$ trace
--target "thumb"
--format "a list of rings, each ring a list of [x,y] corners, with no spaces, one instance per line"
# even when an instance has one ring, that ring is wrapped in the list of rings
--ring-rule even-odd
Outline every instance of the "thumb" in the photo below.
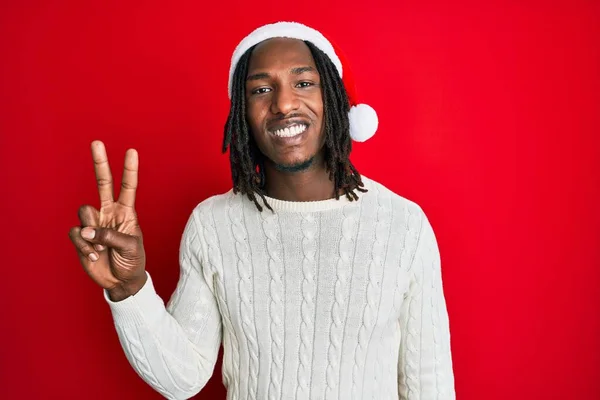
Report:
[[[95,244],[99,244],[119,250],[124,251],[132,251],[138,246],[138,238],[134,236],[122,233],[110,228],[89,227],[81,228],[81,236],[88,241]]]

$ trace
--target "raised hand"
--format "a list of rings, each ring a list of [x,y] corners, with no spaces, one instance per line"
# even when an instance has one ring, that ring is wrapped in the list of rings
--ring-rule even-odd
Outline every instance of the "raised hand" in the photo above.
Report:
[[[82,265],[90,277],[100,286],[108,291],[111,300],[120,301],[140,290],[146,282],[145,263],[145,255],[142,236],[134,206],[137,186],[139,161],[137,151],[131,148],[126,152],[122,182],[118,200],[114,201],[112,176],[104,144],[100,141],[94,141],[91,145],[92,155],[100,199],[100,210],[88,205],[80,206],[79,213],[81,227],[72,227],[69,235],[78,253]]]

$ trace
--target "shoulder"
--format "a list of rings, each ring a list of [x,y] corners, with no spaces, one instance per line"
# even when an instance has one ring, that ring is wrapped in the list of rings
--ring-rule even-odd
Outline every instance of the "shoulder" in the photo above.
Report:
[[[233,204],[242,201],[241,196],[233,193],[233,189],[226,192],[213,195],[208,197],[196,204],[188,215],[184,235],[192,235],[203,229],[207,228],[214,225],[214,215],[225,210]]]
[[[381,183],[365,176],[362,176],[362,180],[371,195],[376,196],[379,198],[378,202],[379,204],[390,208],[393,213],[397,213],[404,214],[408,217],[417,219],[420,226],[423,218],[426,218],[424,211],[419,203],[393,191]]]
[[[218,247],[217,231],[219,226],[218,217],[219,210],[224,210],[234,202],[241,202],[241,196],[233,194],[233,189],[226,192],[217,194],[206,198],[195,205],[188,215],[181,238],[180,250],[180,254],[194,254],[199,258],[203,258],[203,255]]]
[[[410,233],[408,242],[412,242],[416,248],[418,243],[424,242],[428,243],[432,242],[436,242],[436,237],[429,217],[422,206],[415,201],[393,191],[382,184],[372,179],[363,176],[363,181],[371,196],[378,196],[377,202],[379,206],[388,207],[388,211],[392,216],[393,223],[398,224]]]
[[[399,224],[405,233],[403,242],[411,249],[407,251],[411,259],[418,253],[437,261],[439,264],[439,250],[436,236],[429,218],[422,206],[413,200],[396,193],[376,181],[362,178],[366,186],[376,195],[389,198],[389,201],[381,203],[387,203],[391,207],[395,223]]]
[[[229,206],[231,206],[232,202],[241,202],[241,196],[234,194],[232,188],[226,192],[213,195],[207,198],[196,205],[193,211],[193,214],[197,214],[198,216],[202,216],[206,214],[225,209]]]

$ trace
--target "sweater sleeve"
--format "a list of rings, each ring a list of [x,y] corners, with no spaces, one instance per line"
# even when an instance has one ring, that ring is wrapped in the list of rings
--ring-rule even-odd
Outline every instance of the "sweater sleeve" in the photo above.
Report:
[[[150,274],[145,285],[138,293],[122,301],[112,302],[105,291],[104,296],[110,307],[118,336],[128,361],[141,378],[157,391],[169,399],[187,399],[198,393],[206,384],[213,372],[221,342],[221,319],[214,293],[212,274],[203,268],[199,233],[192,213],[181,238],[179,259],[180,275],[176,289],[166,307],[163,301],[156,293]]]
[[[411,278],[410,285],[403,302],[400,319],[401,333],[401,343],[398,364],[398,384],[400,400],[455,400],[453,367],[451,356],[449,320],[443,291],[440,254],[433,229],[425,214],[421,210],[421,225],[417,247],[409,272]]]

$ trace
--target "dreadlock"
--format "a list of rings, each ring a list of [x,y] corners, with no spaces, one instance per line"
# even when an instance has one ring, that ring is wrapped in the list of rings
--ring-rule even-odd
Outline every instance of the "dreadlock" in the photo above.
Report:
[[[352,143],[349,131],[348,113],[350,106],[345,88],[335,66],[326,54],[309,41],[304,41],[309,48],[320,76],[324,109],[323,127],[325,136],[324,151],[325,161],[330,180],[334,181],[334,192],[337,200],[341,191],[350,201],[357,200],[358,196],[355,191],[366,192],[360,174],[349,159]],[[230,147],[230,162],[234,193],[244,193],[256,206],[261,213],[263,209],[258,200],[257,195],[261,198],[264,205],[273,212],[265,197],[264,187],[265,183],[264,157],[258,148],[251,134],[246,118],[245,82],[253,46],[242,55],[235,69],[232,81],[232,90],[230,112],[225,125],[222,150],[224,154]]]

